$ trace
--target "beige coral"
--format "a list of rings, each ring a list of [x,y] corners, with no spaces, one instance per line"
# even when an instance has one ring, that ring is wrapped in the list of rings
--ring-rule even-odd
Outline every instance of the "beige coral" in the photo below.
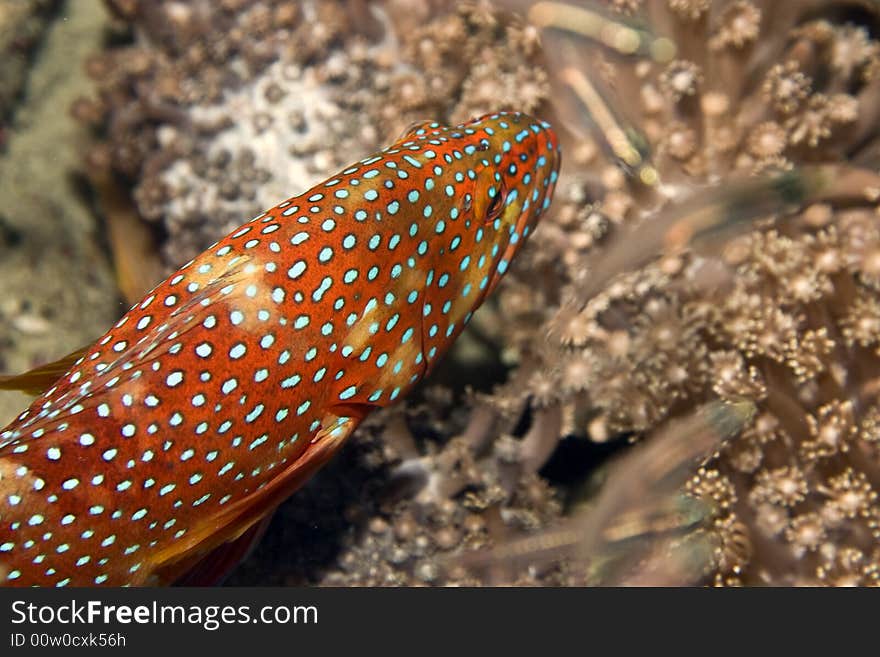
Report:
[[[198,198],[198,185],[173,190],[160,174],[172,159],[185,161],[224,198],[252,203],[275,169],[261,167],[252,150],[205,154],[203,144],[184,138],[190,107],[213,104],[271,71],[279,75],[257,96],[265,106],[246,121],[258,134],[300,134],[292,153],[312,173],[335,165],[338,154],[361,152],[419,118],[454,120],[503,106],[541,113],[561,127],[566,158],[554,206],[484,311],[485,321],[474,318],[480,339],[509,370],[506,383],[462,403],[431,392],[396,415],[380,416],[361,431],[366,462],[425,484],[395,503],[347,502],[365,530],[345,532],[341,554],[320,581],[339,584],[476,583],[487,581],[444,559],[519,532],[550,532],[562,512],[555,488],[535,473],[563,436],[624,447],[710,399],[747,400],[759,409],[740,434],[694,466],[686,492],[708,510],[692,521],[693,539],[708,540],[713,556],[696,569],[703,582],[721,584],[876,583],[880,566],[877,464],[880,460],[880,339],[880,231],[877,227],[877,186],[854,193],[843,175],[869,161],[878,151],[877,43],[869,31],[845,21],[848,5],[811,8],[799,2],[679,0],[613,3],[628,16],[656,18],[624,54],[579,34],[580,57],[567,57],[558,33],[509,14],[483,0],[451,8],[428,1],[382,3],[400,48],[387,51],[367,20],[355,21],[333,1],[301,13],[285,3],[228,0],[215,30],[206,30],[185,10],[170,18],[181,57],[171,58],[159,31],[139,35],[154,51],[95,59],[91,72],[101,80],[98,103],[78,107],[81,118],[98,127],[107,112],[104,158],[116,172],[140,180],[136,198],[144,216],[161,221],[174,196]],[[183,214],[167,224],[176,237],[169,261],[204,247],[231,217],[221,213]],[[582,582],[576,554],[553,570],[497,566],[510,582]],[[330,102],[275,116],[304,80],[337,90]],[[801,168],[803,163],[840,165],[824,197]],[[563,71],[581,70],[600,100],[576,94]],[[651,235],[657,221],[689,208],[671,234]],[[743,179],[765,183],[777,196],[741,195]],[[723,230],[690,243],[696,216]],[[229,114],[199,127],[213,135],[230,128]],[[629,18],[605,24],[610,33],[628,35]],[[623,242],[626,256],[609,264],[602,258]],[[274,68],[266,53],[279,53],[288,66]],[[765,203],[757,217],[742,216],[752,203]],[[651,260],[664,245],[668,256]]]

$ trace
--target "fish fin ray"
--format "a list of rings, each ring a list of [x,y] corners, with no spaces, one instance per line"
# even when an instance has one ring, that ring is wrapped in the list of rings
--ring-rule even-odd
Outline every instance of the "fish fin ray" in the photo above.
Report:
[[[153,555],[150,559],[153,571],[179,576],[219,546],[238,539],[249,531],[254,525],[273,512],[283,501],[310,479],[312,475],[332,457],[351,434],[369,410],[352,407],[341,409],[347,412],[353,410],[358,416],[337,416],[331,411],[326,414],[322,426],[301,455],[287,466],[286,470],[269,482],[262,488],[253,492],[219,512],[205,518],[178,541]]]
[[[87,398],[94,396],[96,391],[102,388],[101,383],[119,375],[123,363],[131,363],[130,372],[152,363],[168,353],[178,338],[184,335],[198,326],[214,311],[211,307],[212,296],[228,285],[240,282],[246,275],[242,267],[237,267],[226,272],[211,281],[200,290],[194,293],[170,315],[167,321],[148,340],[133,342],[100,372],[90,375],[94,383],[91,390],[81,397]],[[240,264],[247,264],[248,258]]]
[[[87,353],[89,347],[82,347],[59,359],[39,366],[23,373],[15,375],[0,375],[0,390],[19,391],[36,396],[41,394],[50,388],[81,358]]]
[[[124,351],[100,374],[103,377],[114,371],[125,362],[135,362],[140,366],[149,364],[169,352],[177,338],[198,326],[213,312],[212,308],[213,295],[220,293],[224,287],[241,282],[248,275],[244,270],[244,266],[250,263],[250,258],[243,258],[234,268],[224,272],[187,298],[185,302],[176,308],[154,336],[146,343],[139,341],[131,345]]]
[[[145,339],[132,342],[99,372],[93,371],[82,379],[88,382],[88,388],[84,384],[65,393],[56,407],[65,410],[79,404],[84,411],[94,409],[102,403],[111,389],[106,384],[118,376],[119,383],[124,384],[133,380],[143,369],[169,352],[180,337],[199,326],[210,313],[215,312],[205,300],[211,301],[225,286],[240,282],[248,276],[245,267],[251,258],[243,258],[234,267],[224,272],[197,291],[175,310],[164,324],[153,330]],[[0,457],[18,445],[38,439],[34,432],[51,424],[63,422],[64,414],[52,418],[48,414],[43,417],[38,416],[17,429],[12,436],[0,441]],[[47,371],[55,375],[52,384],[56,382],[67,373],[78,358],[87,355],[94,347],[90,346],[60,360],[37,369],[33,372]],[[0,389],[20,389],[21,385],[15,381],[15,376],[4,385],[0,378]],[[31,391],[36,390],[37,385],[31,385]],[[126,368],[122,366],[127,363],[131,366]],[[26,377],[31,373],[26,373],[20,377]]]
[[[171,568],[156,574],[160,580],[178,586],[215,586],[221,584],[237,565],[245,560],[263,537],[270,523],[274,513],[270,511],[244,531],[240,536],[217,546],[205,556],[195,555],[192,559],[174,563]],[[194,562],[190,566],[189,561]]]

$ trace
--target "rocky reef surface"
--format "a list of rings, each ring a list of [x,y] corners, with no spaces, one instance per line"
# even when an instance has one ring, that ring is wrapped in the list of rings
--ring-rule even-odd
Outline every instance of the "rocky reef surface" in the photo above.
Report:
[[[106,14],[100,3],[86,2],[61,6],[57,3],[6,0],[0,4],[0,46],[6,53],[27,43],[40,46],[26,58],[24,52],[2,58],[0,106],[0,190],[0,368],[4,372],[20,372],[62,356],[93,341],[122,311],[100,220],[81,181],[83,174],[82,150],[89,139],[88,132],[67,111],[76,98],[90,89],[83,63],[101,46]],[[0,424],[4,425],[28,404],[27,396],[5,392],[0,395]],[[53,6],[56,13],[46,13]]]

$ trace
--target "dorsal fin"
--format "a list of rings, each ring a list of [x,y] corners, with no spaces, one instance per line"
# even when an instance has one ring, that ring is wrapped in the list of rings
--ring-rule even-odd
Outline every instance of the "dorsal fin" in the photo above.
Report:
[[[4,390],[19,391],[34,395],[40,395],[48,389],[63,375],[87,352],[88,347],[83,347],[55,361],[41,365],[33,369],[18,375],[0,375],[0,389]]]

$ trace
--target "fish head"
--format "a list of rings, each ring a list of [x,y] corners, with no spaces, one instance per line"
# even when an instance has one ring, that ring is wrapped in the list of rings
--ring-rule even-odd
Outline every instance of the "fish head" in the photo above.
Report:
[[[473,190],[464,198],[464,212],[473,216],[473,252],[488,255],[489,271],[484,296],[490,294],[507,270],[513,258],[550,206],[561,161],[558,138],[549,123],[522,114],[492,114],[467,124],[479,137],[479,145],[471,169],[475,172]],[[486,274],[478,275],[480,268],[465,277],[480,287]],[[478,234],[482,236],[481,243],[476,241]]]
[[[317,288],[326,271],[338,267],[325,280],[341,281],[345,296],[341,310],[325,308],[325,315],[345,333],[332,332],[335,362],[326,368],[346,373],[324,389],[330,400],[346,402],[333,408],[337,416],[352,416],[357,405],[384,406],[395,402],[432,369],[507,270],[510,262],[548,208],[557,178],[560,157],[557,138],[550,125],[521,113],[495,113],[451,128],[427,121],[410,127],[393,145],[340,173],[330,182],[343,217],[346,205],[351,216],[342,248],[347,258],[318,262],[304,274],[305,290]],[[323,192],[309,197],[320,203]],[[312,344],[322,336],[311,336]]]
[[[419,218],[418,236],[427,236],[418,247],[429,256],[421,267],[422,309],[422,349],[428,368],[458,335],[473,313],[497,285],[551,203],[560,164],[559,139],[548,123],[521,113],[494,113],[452,128],[433,127],[429,124],[415,127],[399,147],[418,146],[423,157],[428,144],[434,144],[443,161],[435,165],[434,171],[442,173],[428,191],[421,180],[422,207],[432,210]]]

